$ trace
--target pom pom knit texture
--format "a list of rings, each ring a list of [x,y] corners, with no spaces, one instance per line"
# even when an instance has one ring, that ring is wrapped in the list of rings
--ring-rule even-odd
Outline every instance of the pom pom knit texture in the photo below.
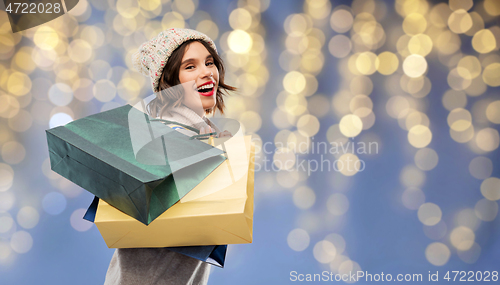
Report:
[[[158,92],[159,81],[164,67],[172,53],[179,46],[186,41],[193,39],[199,39],[206,42],[217,52],[215,44],[208,36],[200,32],[190,29],[172,28],[161,32],[155,37],[141,45],[138,50],[132,56],[132,63],[135,68],[144,75],[150,77],[153,91]]]

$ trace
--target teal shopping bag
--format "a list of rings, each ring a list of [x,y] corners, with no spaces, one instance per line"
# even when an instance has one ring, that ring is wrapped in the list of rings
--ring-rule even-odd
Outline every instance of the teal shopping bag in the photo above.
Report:
[[[158,121],[151,121],[153,118],[128,104],[124,106],[73,121],[65,125],[46,130],[51,169],[127,214],[147,225],[178,201],[198,184],[226,159],[221,150],[176,131]]]

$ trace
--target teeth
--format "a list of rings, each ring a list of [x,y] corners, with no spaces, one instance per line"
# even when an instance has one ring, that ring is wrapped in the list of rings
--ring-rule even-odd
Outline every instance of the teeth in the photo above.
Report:
[[[211,84],[204,85],[196,89],[199,90],[204,89],[208,89],[213,88],[214,84],[213,86],[213,83],[209,83]]]

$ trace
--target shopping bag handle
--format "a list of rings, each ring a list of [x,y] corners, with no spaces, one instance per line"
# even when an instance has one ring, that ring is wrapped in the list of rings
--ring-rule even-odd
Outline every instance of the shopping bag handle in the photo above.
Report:
[[[201,140],[208,139],[210,136],[215,135],[216,137],[217,133],[216,132],[212,132],[210,133],[194,135],[189,138],[191,140],[196,138],[197,139]]]
[[[173,121],[162,119],[150,119],[150,121],[159,121],[164,122],[168,124],[175,124],[197,133],[197,135],[192,136],[189,138],[190,140],[195,139],[195,138],[200,140],[207,139],[211,136],[214,135],[218,135],[216,134],[218,133],[214,132],[203,134],[199,134],[200,132],[199,130],[193,127],[180,123]]]
[[[150,121],[159,121],[164,122],[168,124],[175,124],[181,126],[198,134],[199,134],[199,130],[191,126],[190,126],[180,123],[173,121],[162,119],[150,119]]]

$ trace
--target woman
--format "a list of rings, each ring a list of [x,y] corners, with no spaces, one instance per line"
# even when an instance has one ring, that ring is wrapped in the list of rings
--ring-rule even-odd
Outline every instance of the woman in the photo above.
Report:
[[[152,87],[157,97],[148,103],[147,110],[151,116],[180,123],[171,127],[190,136],[197,133],[181,126],[187,125],[198,129],[200,134],[216,133],[218,137],[231,136],[228,131],[221,132],[205,115],[210,114],[218,110],[223,113],[224,107],[223,92],[233,91],[237,89],[224,83],[224,68],[223,63],[217,52],[214,42],[206,35],[190,29],[180,29],[174,28],[162,32],[156,37],[141,45],[139,49],[133,56],[134,67],[151,78]],[[207,284],[211,265],[193,258],[161,248],[134,248],[132,249],[116,249],[112,258],[106,276],[105,284]]]

